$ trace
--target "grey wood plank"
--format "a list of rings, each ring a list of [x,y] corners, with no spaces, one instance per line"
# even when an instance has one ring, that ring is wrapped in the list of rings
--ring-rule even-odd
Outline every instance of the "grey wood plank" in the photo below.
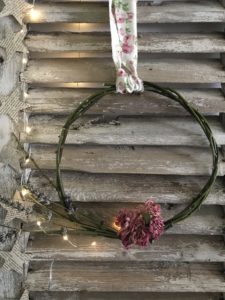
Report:
[[[66,144],[90,144],[113,145],[143,145],[192,146],[204,146],[209,147],[208,141],[199,124],[190,117],[182,118],[160,118],[150,117],[146,118],[143,117],[139,118],[121,118],[117,119],[93,118],[85,118],[81,119],[72,126],[69,132]],[[29,119],[29,125],[32,129],[31,133],[27,134],[21,128],[21,141],[28,143],[57,144],[59,139],[58,137],[67,118],[51,115],[34,116]],[[207,118],[218,145],[225,145],[225,132],[223,126],[218,118]],[[75,130],[76,123],[79,129]]]
[[[31,264],[32,271],[28,274],[28,278],[26,284],[30,291],[43,291],[47,289],[51,291],[79,291],[110,292],[114,291],[121,292],[196,292],[221,292],[225,291],[224,277],[221,273],[222,269],[220,264],[214,263],[206,264],[191,264],[181,263],[177,264],[171,263],[130,263],[115,262],[111,263],[95,263],[87,262],[84,264],[77,262],[50,262],[40,262],[36,261]],[[48,277],[50,273],[53,277]]]
[[[140,146],[138,147],[130,146],[72,146],[67,145],[65,148],[61,166],[62,170],[72,170],[89,172],[94,173],[113,173],[148,174],[181,175],[209,175],[211,172],[211,156],[210,151],[206,148],[178,147],[166,147],[154,146],[150,147]],[[31,148],[32,156],[41,168],[46,169],[56,169],[55,156],[56,146],[41,145],[33,145]],[[224,162],[220,157],[218,176],[224,175]],[[25,166],[32,166],[31,162]]]
[[[180,176],[128,174],[93,174],[78,172],[62,172],[65,189],[67,193],[71,195],[73,201],[88,202],[103,202],[108,203],[112,202],[116,203],[120,202],[124,203],[134,202],[143,202],[150,197],[154,197],[158,203],[181,204],[188,203],[203,187],[207,181],[208,177]],[[209,205],[217,204],[220,205],[225,205],[224,184],[224,177],[218,177],[210,193],[207,198],[203,203]],[[54,201],[59,201],[56,191],[50,187],[46,179],[37,171],[32,171],[30,178],[30,183],[38,189],[46,194]],[[46,174],[54,181],[55,177],[55,172],[47,172]]]
[[[183,2],[172,1],[168,2],[164,2],[161,6],[139,6],[138,11],[138,19],[140,23],[169,23],[202,22],[225,22],[225,12],[222,6],[216,1],[181,1]],[[76,23],[81,22],[90,23],[95,22],[104,23],[109,21],[107,6],[101,3],[48,3],[43,4],[37,4],[36,8],[40,13],[39,18],[33,18],[28,14],[24,20],[28,23],[41,23],[64,22]],[[91,14],[88,12],[92,11]]]
[[[90,109],[86,114],[96,115],[100,114],[117,116],[122,115],[149,115],[182,116],[187,114],[185,110],[177,103],[171,100],[153,93],[147,92],[140,95],[118,95],[120,94],[109,95],[105,97]],[[96,89],[65,89],[44,88],[40,89],[30,89],[25,102],[29,105],[27,112],[38,114],[68,114],[79,105],[80,102],[90,95],[96,92]],[[217,115],[221,112],[225,112],[225,101],[223,93],[220,89],[177,89],[186,99],[191,104],[201,112],[206,115]]]
[[[69,234],[69,241],[78,247],[74,248],[70,243],[65,242],[61,236],[48,236],[42,233],[34,233],[31,238],[26,251],[31,257],[34,260],[57,260],[100,261],[160,261],[193,262],[223,262],[225,259],[225,251],[223,238],[218,236],[207,236],[179,235],[164,235],[147,248],[134,247],[128,251],[126,251],[119,240],[98,237]],[[92,241],[96,241],[96,245],[92,246]]]
[[[40,84],[55,83],[93,82],[110,83],[115,82],[115,69],[110,58],[78,58],[76,59],[55,59],[31,60],[28,65],[27,69],[24,73],[24,78],[26,82],[36,85]],[[151,80],[152,82],[163,83],[216,83],[225,82],[225,74],[222,65],[219,60],[214,59],[210,60],[203,59],[199,60],[193,59],[162,59],[158,60],[154,59],[139,59],[139,71],[140,77],[144,80]]]
[[[109,293],[99,292],[101,293],[95,292],[90,293],[88,292],[31,292],[30,294],[31,300],[61,300],[62,298],[65,300],[72,300],[76,299],[83,300],[106,300],[104,299],[113,300],[117,299],[122,300],[135,300],[139,299],[146,300],[181,300],[179,299],[186,300],[191,300],[189,299],[198,300],[221,300],[221,293],[161,293],[150,293],[141,292],[135,293],[123,292],[125,293],[117,292],[113,293],[113,292]]]
[[[13,299],[17,298],[18,299],[20,297],[22,280],[22,276],[14,271],[5,271],[1,270],[0,273],[0,300],[4,300],[8,298]],[[0,262],[0,267],[1,265],[1,260]]]
[[[225,45],[224,34],[206,33],[184,33],[180,34],[172,33],[140,33],[139,35],[138,44],[139,52],[144,53],[206,53],[225,52]],[[81,34],[65,33],[43,34],[34,34],[30,33],[26,38],[25,43],[30,52],[50,53],[51,56],[53,52],[82,51],[90,51],[111,52],[111,42],[109,34]]]

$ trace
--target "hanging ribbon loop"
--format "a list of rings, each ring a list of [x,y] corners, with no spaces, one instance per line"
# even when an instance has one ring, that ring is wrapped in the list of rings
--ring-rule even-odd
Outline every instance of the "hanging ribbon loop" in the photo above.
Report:
[[[117,76],[116,82],[117,92],[121,93],[125,93],[142,92],[144,88],[142,80],[138,77],[137,70],[137,61],[138,57],[137,42],[137,0],[109,0],[109,4],[110,24],[111,32],[112,52],[114,63],[116,68]]]

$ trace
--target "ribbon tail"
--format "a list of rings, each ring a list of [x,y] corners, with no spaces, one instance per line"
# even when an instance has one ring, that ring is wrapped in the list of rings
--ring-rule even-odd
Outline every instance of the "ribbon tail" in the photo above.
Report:
[[[109,6],[110,26],[111,32],[112,54],[116,70],[116,87],[118,93],[126,93],[141,92],[144,90],[142,81],[139,77],[137,71],[137,61],[138,57],[137,44],[137,5],[136,0],[109,0]]]

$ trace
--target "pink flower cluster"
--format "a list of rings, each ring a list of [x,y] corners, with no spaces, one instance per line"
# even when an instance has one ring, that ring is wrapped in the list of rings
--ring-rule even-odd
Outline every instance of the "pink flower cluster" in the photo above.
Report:
[[[124,246],[128,248],[132,245],[146,246],[150,244],[153,240],[157,240],[161,236],[164,231],[164,223],[163,219],[161,215],[161,210],[160,206],[150,199],[145,202],[145,204],[139,206],[132,210],[122,209],[119,213],[116,220],[115,224],[120,228],[118,233],[121,240]]]

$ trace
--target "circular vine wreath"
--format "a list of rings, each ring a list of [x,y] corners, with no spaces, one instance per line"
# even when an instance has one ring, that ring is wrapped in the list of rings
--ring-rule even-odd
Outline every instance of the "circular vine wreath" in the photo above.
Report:
[[[146,81],[144,83],[145,91],[149,91],[166,97],[173,100],[181,105],[184,109],[190,113],[195,120],[199,123],[209,142],[212,155],[212,172],[210,177],[202,189],[183,210],[175,215],[171,218],[165,221],[161,218],[160,206],[150,199],[143,205],[139,205],[136,209],[130,210],[122,209],[116,219],[117,230],[112,226],[105,224],[102,218],[91,212],[85,211],[83,221],[80,212],[73,206],[71,198],[65,192],[61,174],[60,165],[64,147],[70,127],[74,121],[78,119],[91,107],[106,95],[116,93],[116,86],[111,86],[86,98],[68,117],[63,127],[60,135],[56,153],[56,188],[61,202],[70,216],[70,220],[78,224],[84,230],[94,234],[111,238],[120,238],[124,246],[128,247],[133,244],[145,246],[157,238],[166,230],[170,228],[175,224],[187,218],[199,208],[208,195],[216,179],[218,168],[218,147],[210,127],[206,119],[198,110],[193,107],[176,91],[169,88],[164,88]]]

